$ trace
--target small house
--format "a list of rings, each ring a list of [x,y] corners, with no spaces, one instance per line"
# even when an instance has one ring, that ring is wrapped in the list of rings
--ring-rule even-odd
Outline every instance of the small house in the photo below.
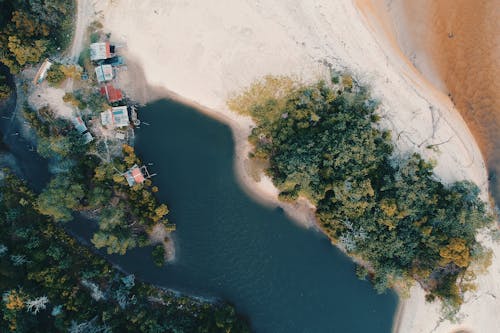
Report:
[[[110,42],[99,42],[95,43],[90,44],[90,57],[91,61],[95,61],[104,60],[112,57],[114,53],[114,46],[109,43]]]
[[[123,97],[121,90],[116,88],[111,84],[106,84],[100,89],[101,95],[106,96],[107,99],[109,103],[112,103],[120,101],[124,98]]]
[[[52,65],[52,63],[48,58],[44,60],[44,61],[37,72],[37,73],[34,79],[34,83],[36,84],[40,84],[44,80],[46,76],[48,71]]]
[[[96,77],[98,82],[100,83],[112,80],[114,76],[113,71],[113,67],[110,65],[100,65],[95,68]]]
[[[101,113],[101,121],[102,125],[108,127],[112,128],[123,127],[129,126],[129,120],[127,106],[120,106],[118,107],[114,107]]]
[[[89,143],[94,140],[93,139],[92,135],[91,135],[81,117],[77,116],[79,117],[73,117],[72,122],[79,134],[81,134],[84,140],[85,144]]]
[[[142,170],[143,169],[145,169],[145,167],[141,168],[140,169],[136,163],[135,165],[125,172],[124,175],[127,181],[129,186],[131,187],[137,184],[141,184],[145,181],[146,177]],[[146,176],[147,174],[147,170],[145,170],[146,172]]]

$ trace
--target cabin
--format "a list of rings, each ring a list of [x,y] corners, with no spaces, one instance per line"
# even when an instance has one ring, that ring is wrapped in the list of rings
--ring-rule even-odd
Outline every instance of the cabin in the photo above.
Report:
[[[93,141],[93,136],[91,135],[81,117],[77,116],[79,117],[73,117],[72,122],[79,134],[81,134],[84,140],[84,143],[87,144]]]
[[[114,68],[110,65],[100,65],[95,68],[96,77],[98,82],[101,83],[112,80],[114,76],[113,69]]]
[[[40,84],[44,80],[46,76],[48,71],[52,65],[53,64],[48,58],[44,60],[44,61],[37,72],[37,73],[34,79],[34,83],[36,84]]]
[[[145,180],[145,179],[150,177],[150,176],[145,166],[141,167],[140,167],[136,164],[133,166],[123,174],[127,181],[129,186],[131,187],[137,184],[142,184]]]
[[[121,90],[116,88],[111,84],[106,84],[100,89],[101,95],[106,96],[107,99],[109,103],[120,102],[123,98],[123,96]]]
[[[111,58],[114,54],[114,49],[115,47],[108,42],[99,42],[95,43],[90,44],[90,57],[91,61],[98,61],[107,59]]]
[[[123,127],[129,126],[129,120],[127,106],[120,106],[118,107],[114,107],[105,111],[101,113],[101,122],[103,126],[112,128]]]

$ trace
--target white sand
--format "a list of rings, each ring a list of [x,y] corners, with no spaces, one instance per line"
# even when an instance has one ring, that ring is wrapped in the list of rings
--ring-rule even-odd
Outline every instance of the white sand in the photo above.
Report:
[[[392,130],[395,143],[401,152],[415,151],[438,162],[436,174],[446,182],[468,178],[481,186],[485,198],[487,191],[487,176],[482,157],[470,132],[447,98],[425,81],[389,40],[380,37],[384,28],[367,20],[349,0],[319,0],[315,1],[283,0],[266,1],[224,0],[214,1],[178,0],[174,1],[152,0],[135,1],[131,0],[103,1],[96,3],[106,30],[112,32],[112,40],[126,46],[127,57],[140,64],[148,84],[166,89],[200,106],[207,112],[231,125],[235,137],[237,153],[236,168],[248,190],[267,202],[276,202],[276,191],[267,178],[256,184],[245,172],[247,145],[246,139],[251,123],[249,119],[234,115],[228,109],[225,102],[230,95],[238,92],[255,80],[269,74],[294,75],[305,82],[324,76],[325,72],[324,62],[337,67],[346,67],[364,82],[372,85],[374,96],[382,101],[383,125]],[[498,272],[498,261],[496,257],[490,275],[481,279],[481,290],[478,297],[464,306],[466,325],[478,332],[491,332],[496,318],[487,311],[498,311],[499,298],[480,293],[490,289],[497,296],[498,286],[491,277]],[[436,325],[439,315],[434,308],[423,304],[421,291],[414,289],[402,312],[399,332],[429,332]],[[437,332],[446,332],[459,327],[446,323],[438,327]],[[310,213],[310,209],[297,209],[293,212],[307,212],[295,217],[303,221]],[[139,87],[143,97],[157,97]],[[438,152],[425,148],[431,144],[438,145]],[[485,307],[489,307],[479,314],[478,309]]]

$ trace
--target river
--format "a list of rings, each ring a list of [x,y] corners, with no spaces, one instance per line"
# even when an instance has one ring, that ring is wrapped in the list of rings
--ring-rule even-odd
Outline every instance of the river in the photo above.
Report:
[[[357,280],[352,261],[331,245],[327,238],[318,232],[300,227],[286,217],[281,210],[264,207],[252,200],[240,187],[233,169],[234,153],[234,142],[229,128],[193,109],[171,101],[162,100],[141,109],[141,119],[148,124],[136,131],[136,150],[143,160],[153,164],[149,170],[155,173],[154,182],[160,188],[159,199],[167,203],[171,210],[168,218],[178,226],[174,234],[177,256],[176,261],[161,268],[154,266],[151,260],[149,248],[136,249],[123,256],[105,256],[126,271],[134,274],[142,280],[192,295],[222,298],[234,304],[237,310],[248,318],[254,331],[261,333],[298,332],[359,332],[390,333],[397,304],[397,296],[392,291],[382,295],[376,294],[369,282]],[[10,125],[6,134],[6,119],[3,117],[4,136],[11,151],[18,159],[27,178],[38,187],[45,182],[46,162],[27,152],[27,143],[13,134],[18,126]],[[94,228],[91,223],[79,220],[68,225],[71,231],[87,242]]]
[[[281,210],[263,207],[251,199],[241,188],[233,169],[234,145],[230,128],[190,108],[171,101],[162,100],[141,109],[141,119],[148,124],[137,131],[136,150],[144,161],[153,163],[149,170],[159,174],[152,179],[160,189],[159,199],[167,203],[171,210],[168,218],[178,226],[175,234],[177,261],[161,269],[155,268],[149,259],[144,258],[143,250],[133,251],[129,257],[113,257],[121,266],[154,283],[196,295],[221,297],[235,304],[237,310],[246,315],[257,332],[390,332],[397,301],[396,295],[392,292],[377,296],[369,282],[357,280],[354,271],[354,264],[318,232],[301,228],[285,216]]]

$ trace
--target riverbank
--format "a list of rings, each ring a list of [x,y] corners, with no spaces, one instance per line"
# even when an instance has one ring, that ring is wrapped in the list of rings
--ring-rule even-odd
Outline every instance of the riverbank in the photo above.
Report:
[[[425,158],[437,160],[436,174],[447,183],[467,178],[479,185],[484,199],[487,199],[487,177],[482,156],[470,132],[446,96],[436,94],[403,57],[391,51],[380,38],[380,31],[373,30],[355,6],[348,1],[336,2],[322,1],[312,4],[299,2],[288,5],[250,4],[237,1],[222,1],[217,4],[166,4],[160,1],[147,1],[139,3],[123,0],[97,4],[102,22],[116,40],[127,46],[128,58],[140,64],[139,71],[143,73],[144,83],[135,76],[134,81],[147,102],[159,97],[143,87],[151,86],[174,91],[181,102],[190,102],[212,116],[231,125],[237,146],[235,167],[246,189],[266,202],[277,206],[276,191],[268,179],[256,183],[247,172],[249,146],[246,139],[252,125],[249,119],[231,114],[226,105],[227,99],[256,80],[270,74],[293,76],[304,82],[314,81],[324,76],[331,68],[347,68],[363,81],[372,85],[374,97],[381,100],[382,125],[394,132],[394,142],[401,154],[416,151]],[[417,290],[412,290],[410,300],[421,300]],[[432,318],[437,321],[438,312],[435,307],[424,305],[435,314]],[[294,211],[308,216],[311,207]],[[405,307],[404,313],[411,316],[411,310]]]
[[[408,65],[409,69],[428,89],[429,93],[451,105],[456,118],[461,115],[473,133],[488,161],[488,167],[494,176],[498,167],[496,154],[492,147],[497,140],[498,124],[494,110],[498,100],[494,71],[499,69],[490,58],[496,51],[494,33],[487,33],[495,30],[495,9],[491,1],[463,1],[458,4],[452,1],[444,1],[437,3],[430,1],[424,1],[417,6],[410,1],[358,0],[357,4],[371,28],[375,31],[381,43]],[[413,288],[410,299],[402,301],[401,306],[404,310],[400,311],[395,323],[395,332],[448,332],[454,330],[465,330],[469,332],[484,332],[493,331],[498,325],[498,320],[494,313],[500,311],[500,301],[496,300],[500,293],[500,284],[495,277],[500,271],[500,263],[495,254],[500,253],[500,245],[492,240],[492,235],[485,232],[480,237],[481,243],[493,250],[493,260],[489,270],[478,276],[478,289],[474,292],[469,292],[458,316],[460,322],[454,324],[441,319],[438,311],[425,302],[423,293],[417,288]],[[481,188],[485,201],[488,197],[488,185],[483,181]],[[497,192],[493,175],[491,193],[495,196]],[[418,321],[424,317],[431,320]]]
[[[387,23],[392,26],[394,39],[402,51],[411,61],[417,70],[438,89],[451,99],[471,130],[482,151],[492,175],[500,172],[500,152],[499,148],[500,136],[498,129],[500,125],[500,79],[500,44],[497,35],[500,30],[500,9],[496,0],[463,0],[458,2],[452,0],[434,1],[426,0],[415,2],[404,0],[398,0],[386,5],[387,1],[379,1],[381,9],[387,16]],[[498,180],[492,179],[491,190],[493,195],[498,196],[500,187]]]

